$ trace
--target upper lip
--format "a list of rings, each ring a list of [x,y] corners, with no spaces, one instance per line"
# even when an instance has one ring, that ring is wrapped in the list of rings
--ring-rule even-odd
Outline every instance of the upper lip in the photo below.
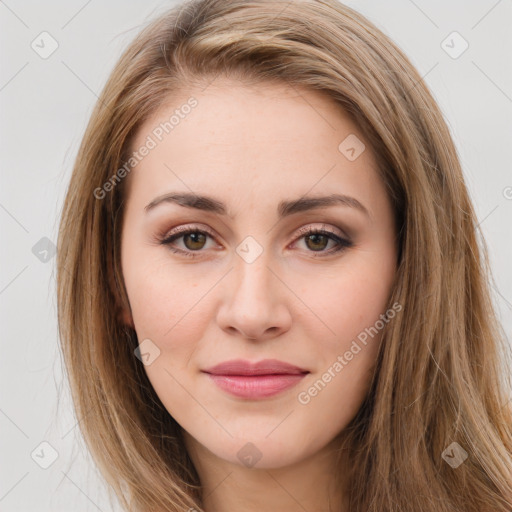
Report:
[[[223,362],[207,369],[202,371],[210,374],[219,375],[259,375],[282,374],[300,374],[309,373],[308,371],[297,366],[275,359],[267,359],[256,362],[253,362],[240,359],[236,359]]]

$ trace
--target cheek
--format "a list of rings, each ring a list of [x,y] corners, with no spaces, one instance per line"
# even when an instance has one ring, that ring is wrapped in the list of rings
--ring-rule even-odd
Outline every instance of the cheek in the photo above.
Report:
[[[394,268],[392,264],[392,259],[386,260],[375,253],[368,252],[364,254],[355,254],[343,261],[342,268],[338,267],[331,272],[315,276],[314,280],[305,277],[299,288],[301,298],[318,316],[323,323],[323,332],[322,339],[331,340],[337,349],[356,337],[366,329],[374,325],[386,309],[390,294],[394,277]]]
[[[187,272],[179,271],[170,265],[169,256],[164,253],[156,254],[160,250],[152,247],[145,250],[130,251],[127,247],[123,263],[123,272],[134,323],[138,333],[148,337],[150,334],[161,341],[171,328],[174,332],[176,324],[185,324],[190,316],[187,312],[200,300],[202,290],[198,279],[191,279]]]
[[[207,310],[211,305],[205,296],[206,286],[201,286],[199,278],[191,280],[185,273],[169,268],[169,263],[162,258],[153,259],[145,258],[137,261],[144,261],[143,265],[131,265],[131,258],[126,258],[125,282],[131,307],[133,320],[139,343],[149,339],[158,349],[152,348],[160,355],[149,365],[144,367],[156,391],[172,389],[176,384],[171,376],[181,374],[192,359],[199,340],[203,339],[211,314]]]
[[[384,323],[380,315],[385,315],[394,275],[392,264],[388,265],[381,258],[380,263],[374,258],[360,259],[358,264],[355,259],[350,271],[338,271],[330,279],[320,278],[319,283],[329,283],[321,292],[303,288],[303,301],[314,306],[314,310],[325,324],[309,331],[310,337],[317,340],[317,354],[321,364],[317,365],[318,372],[307,379],[298,391],[297,399],[309,429],[315,433],[315,422],[321,421],[327,428],[329,436],[334,436],[347,425],[357,412],[369,389],[384,328],[397,313],[391,307]]]
[[[146,259],[145,265],[139,267],[125,278],[127,290],[132,310],[133,319],[139,343],[149,339],[155,345],[149,344],[158,354],[149,365],[143,366],[154,389],[169,410],[188,410],[190,397],[179,385],[186,385],[189,365],[193,365],[194,357],[209,321],[208,301],[204,300],[205,290],[196,281],[192,282],[182,273],[178,273],[165,262]]]

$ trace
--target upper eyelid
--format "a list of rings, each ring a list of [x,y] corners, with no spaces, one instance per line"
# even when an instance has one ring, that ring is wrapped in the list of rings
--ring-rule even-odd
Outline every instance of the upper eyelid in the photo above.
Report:
[[[216,236],[207,228],[201,227],[201,225],[185,225],[174,228],[177,231],[165,234],[160,240],[165,241],[171,239],[174,241],[191,232],[202,232],[208,235],[217,243]],[[310,224],[297,229],[298,235],[294,238],[294,242],[306,236],[310,231],[315,232],[324,232],[336,238],[350,242],[352,239],[343,233],[334,232],[327,227],[325,223],[321,223],[321,227],[316,227]],[[337,230],[341,231],[341,228],[336,227]]]
[[[204,227],[200,224],[196,225],[193,224],[189,225],[185,224],[165,231],[162,235],[163,239],[180,234],[185,234],[190,231],[195,232],[204,232],[215,238],[216,235],[208,228]],[[311,225],[311,223],[294,230],[301,234],[308,231],[325,231],[343,238],[349,238],[340,227],[330,227],[325,223],[316,223],[321,225],[320,227]],[[333,232],[333,230],[338,230],[339,232]]]

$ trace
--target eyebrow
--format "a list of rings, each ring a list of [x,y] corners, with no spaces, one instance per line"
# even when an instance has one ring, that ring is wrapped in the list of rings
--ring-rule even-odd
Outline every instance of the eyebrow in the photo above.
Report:
[[[298,199],[285,201],[281,201],[277,208],[279,219],[297,213],[337,205],[341,205],[353,208],[360,211],[367,216],[371,217],[368,210],[363,204],[353,197],[341,194],[333,194],[326,196],[302,197]],[[165,203],[173,203],[181,206],[228,216],[234,218],[228,212],[226,205],[213,197],[191,193],[175,193],[171,192],[157,197],[145,207],[146,212],[150,211],[160,204]]]

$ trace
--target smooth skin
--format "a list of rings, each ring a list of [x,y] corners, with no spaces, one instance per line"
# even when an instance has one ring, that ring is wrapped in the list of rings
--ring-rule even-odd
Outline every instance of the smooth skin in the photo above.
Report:
[[[206,512],[278,510],[282,512],[340,510],[347,504],[343,475],[336,471],[336,437],[354,417],[368,391],[382,332],[374,336],[306,405],[298,400],[299,393],[307,391],[351,346],[357,335],[374,324],[386,310],[396,274],[397,254],[394,214],[370,147],[354,123],[329,97],[314,91],[275,83],[253,86],[221,76],[204,90],[196,88],[180,92],[141,126],[132,145],[133,150],[141,147],[156,127],[192,96],[199,102],[131,172],[122,233],[122,268],[131,309],[123,318],[135,328],[140,343],[148,338],[161,353],[145,369],[154,389],[168,411],[184,430],[186,445],[204,487],[204,505]],[[288,362],[310,371],[296,386],[265,400],[237,398],[218,388],[202,370],[224,361],[239,358],[254,361],[270,358]],[[341,203],[278,217],[278,203],[308,197],[329,196],[335,192],[356,199],[367,211]],[[161,201],[150,209],[145,207],[171,191],[209,196],[224,204],[226,214]],[[367,146],[353,162],[337,147],[351,134]],[[335,253],[337,240],[323,234],[310,236],[299,230],[308,227],[329,232],[350,243]],[[236,454],[245,446],[255,446],[254,457],[262,456],[252,468]],[[241,246],[254,252],[259,245],[263,252],[250,264],[236,250]],[[162,244],[181,227],[200,231]],[[243,246],[250,235],[258,245]]]

